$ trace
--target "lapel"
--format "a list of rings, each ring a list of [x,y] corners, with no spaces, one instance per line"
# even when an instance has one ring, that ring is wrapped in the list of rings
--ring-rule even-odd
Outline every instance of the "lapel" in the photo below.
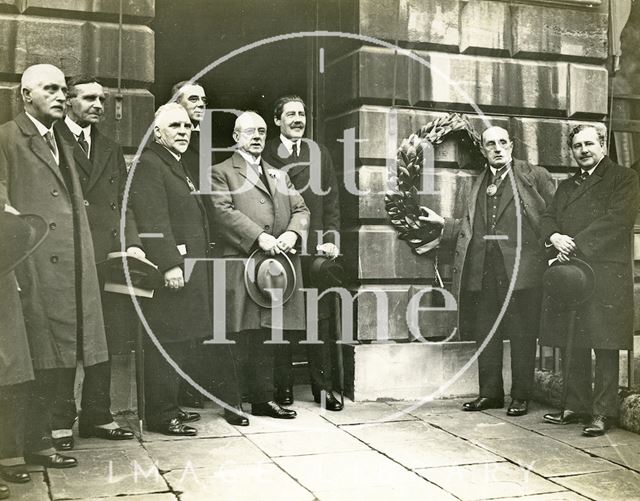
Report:
[[[308,144],[301,140],[300,145],[300,150],[299,155],[296,161],[291,154],[286,161],[289,163],[290,167],[287,172],[291,180],[292,179],[309,167],[310,154],[310,150]]]
[[[601,182],[604,175],[608,167],[610,160],[606,155],[601,161],[592,174],[580,185],[575,188],[570,194],[567,202],[567,206],[573,203],[594,187]],[[570,179],[570,182],[574,183],[574,178],[578,175],[580,171]]]
[[[54,128],[63,141],[65,141],[69,147],[73,152],[73,156],[75,163],[85,175],[80,177],[90,178],[92,170],[91,162],[77,142],[77,141],[74,135],[63,120],[58,120],[54,126]],[[89,184],[82,182],[82,187],[84,192],[88,192]]]
[[[92,128],[92,134],[91,155],[90,166],[92,164],[87,191],[90,191],[102,175],[107,164],[107,162],[113,151],[112,146],[100,132],[95,125]],[[83,151],[78,145],[82,157],[87,158]]]
[[[468,213],[470,214],[470,218],[471,228],[474,228],[475,215],[477,204],[477,200],[479,195],[480,189],[484,182],[486,176],[489,171],[486,167],[483,172],[478,176],[474,180],[471,190],[470,196],[467,201],[468,207]],[[485,225],[486,225],[486,203],[484,202],[480,204],[481,210],[481,216]]]
[[[269,174],[265,171],[267,181],[270,185],[269,188],[265,186],[257,172],[253,168],[249,167],[245,159],[238,152],[234,152],[232,159],[232,163],[234,167],[238,172],[238,174],[246,179],[254,186],[259,189],[272,198],[270,188],[273,188],[273,184],[271,183]],[[262,168],[266,170],[267,164],[263,159],[262,162]]]
[[[502,182],[504,185],[503,191],[499,203],[498,210],[496,216],[496,221],[498,221],[514,197],[514,183],[519,196],[521,197],[523,191],[521,188],[518,177],[523,175],[523,167],[514,159],[512,159],[510,170],[506,175]],[[511,175],[512,172],[513,178]]]
[[[36,157],[38,157],[55,175],[59,180],[62,186],[66,187],[65,181],[49,147],[41,135],[36,127],[27,115],[23,111],[14,119],[17,125],[21,130],[23,134],[27,136],[29,147]],[[63,143],[59,135],[56,136],[56,143]],[[58,144],[59,151],[63,144]]]

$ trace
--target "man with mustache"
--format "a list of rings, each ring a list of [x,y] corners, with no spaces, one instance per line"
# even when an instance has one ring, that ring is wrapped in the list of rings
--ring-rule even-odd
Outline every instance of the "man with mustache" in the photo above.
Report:
[[[592,125],[578,125],[571,131],[568,142],[580,171],[560,184],[551,204],[541,220],[541,235],[559,261],[568,261],[573,255],[585,261],[593,268],[595,275],[595,288],[593,296],[576,311],[574,346],[569,374],[564,375],[567,388],[566,409],[562,412],[544,415],[545,421],[555,424],[566,424],[589,420],[582,433],[590,437],[603,435],[614,423],[618,411],[619,351],[633,349],[633,333],[634,313],[632,233],[640,202],[638,175],[633,170],[616,164],[606,154],[605,140],[606,134],[603,128]],[[568,322],[567,311],[556,309],[550,300],[544,299],[540,343],[544,345],[564,347]],[[595,378],[592,377],[592,348],[595,353]]]
[[[316,287],[310,276],[310,267],[316,255],[325,255],[334,260],[339,253],[340,212],[338,186],[330,154],[326,147],[303,138],[307,119],[305,102],[298,96],[291,95],[279,98],[274,105],[274,122],[279,128],[279,137],[267,141],[263,155],[268,163],[287,172],[296,190],[300,192],[311,213],[306,255],[301,256],[304,287]],[[318,337],[322,344],[307,345],[312,391],[315,401],[321,404],[321,392],[325,392],[325,407],[332,411],[342,411],[342,404],[332,393],[331,349],[329,331],[331,309],[326,297],[318,303]],[[275,346],[275,401],[284,405],[293,404],[292,350],[290,344]]]
[[[120,220],[122,199],[127,173],[126,165],[121,147],[101,132],[97,125],[104,118],[105,91],[101,82],[95,76],[81,75],[69,79],[66,106],[66,118],[55,123],[54,129],[72,148],[77,167],[92,235],[94,254],[96,262],[104,261],[109,253],[123,249],[120,239]],[[96,437],[111,440],[134,439],[132,431],[121,428],[113,421],[110,411],[110,365],[109,361],[85,368],[82,394],[79,433],[81,437]],[[103,291],[104,281],[100,279],[101,298],[110,356],[135,331],[137,319],[129,297]],[[69,369],[62,374],[56,397],[52,419],[52,433],[54,444],[58,450],[70,450],[75,446],[71,429],[77,415],[74,393],[75,369]],[[125,227],[129,253],[143,257],[132,211],[128,210],[126,214]]]

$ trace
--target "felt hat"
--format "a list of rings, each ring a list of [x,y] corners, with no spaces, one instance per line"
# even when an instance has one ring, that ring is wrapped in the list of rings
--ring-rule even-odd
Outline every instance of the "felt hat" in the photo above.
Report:
[[[286,253],[279,253],[273,256],[258,249],[251,254],[245,265],[244,282],[248,294],[253,301],[260,306],[267,308],[282,306],[289,300],[296,288],[297,280],[295,268]]]

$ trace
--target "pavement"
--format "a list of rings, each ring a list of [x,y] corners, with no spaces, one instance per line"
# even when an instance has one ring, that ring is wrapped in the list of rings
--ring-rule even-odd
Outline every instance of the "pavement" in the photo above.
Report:
[[[524,417],[507,417],[504,410],[467,413],[460,410],[462,400],[444,400],[421,404],[390,402],[356,403],[346,400],[343,412],[327,412],[314,403],[306,387],[295,387],[297,419],[285,421],[253,416],[249,427],[234,427],[225,422],[218,407],[204,408],[202,421],[195,423],[200,435],[194,438],[173,438],[145,431],[144,438],[123,442],[76,438],[76,449],[72,454],[80,460],[77,468],[62,470],[33,470],[31,484],[11,484],[12,499],[40,501],[51,500],[151,501],[247,500],[324,501],[392,500],[467,501],[492,499],[529,501],[640,500],[640,435],[616,428],[599,438],[581,437],[581,425],[554,426],[543,422],[542,415],[552,409],[536,403]],[[135,429],[135,416],[119,416],[119,420]]]

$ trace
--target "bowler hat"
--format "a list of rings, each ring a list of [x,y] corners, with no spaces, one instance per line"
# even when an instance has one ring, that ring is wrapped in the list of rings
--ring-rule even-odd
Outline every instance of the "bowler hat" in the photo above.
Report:
[[[251,254],[245,265],[244,282],[248,294],[253,301],[260,306],[270,308],[284,305],[290,298],[296,288],[297,280],[296,272],[292,262],[285,253],[279,253],[273,256],[258,249]]]
[[[49,230],[46,221],[40,216],[33,214],[23,214],[17,215],[4,211],[0,211],[0,262],[0,276],[7,274],[31,254],[44,240]]]
[[[550,298],[559,306],[568,309],[574,309],[581,304],[587,301],[592,295],[595,285],[595,275],[593,269],[587,262],[572,256],[568,262],[555,261],[544,273],[543,278],[543,285],[546,296]]]
[[[127,275],[128,274],[133,291],[132,292],[136,295],[152,297],[154,290],[163,286],[163,277],[154,264],[146,259],[142,259],[124,252],[113,252],[108,254],[106,260],[97,263],[97,269],[100,276],[104,279],[105,285],[105,291],[129,294]],[[127,266],[126,272],[124,264],[126,260]]]
[[[338,262],[325,256],[318,256],[313,259],[309,268],[309,278],[311,286],[323,290],[328,288],[341,286],[344,281],[344,269]]]

